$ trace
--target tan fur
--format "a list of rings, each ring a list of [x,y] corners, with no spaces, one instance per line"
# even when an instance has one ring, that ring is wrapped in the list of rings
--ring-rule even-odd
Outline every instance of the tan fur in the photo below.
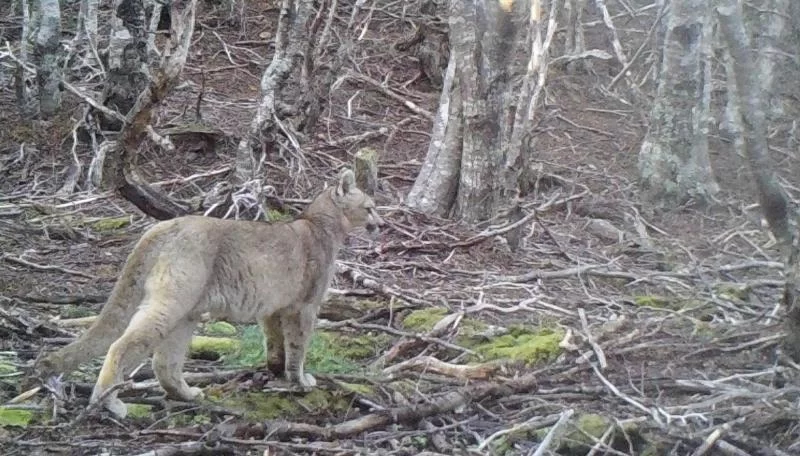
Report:
[[[130,255],[108,301],[94,324],[73,343],[45,357],[35,369],[41,375],[69,372],[90,359],[107,353],[91,398],[91,404],[103,398],[103,405],[119,417],[126,416],[126,406],[112,393],[104,394],[151,353],[154,373],[169,397],[181,400],[192,400],[203,395],[199,388],[189,387],[183,378],[182,368],[193,330],[204,312],[208,312],[212,318],[234,322],[259,322],[267,338],[267,366],[272,372],[284,374],[288,381],[312,388],[317,381],[304,370],[304,358],[315,324],[318,310],[330,283],[337,254],[347,234],[362,227],[374,235],[383,224],[371,198],[356,187],[352,171],[344,170],[337,185],[322,192],[295,222],[277,224],[188,216],[158,223],[144,234]]]

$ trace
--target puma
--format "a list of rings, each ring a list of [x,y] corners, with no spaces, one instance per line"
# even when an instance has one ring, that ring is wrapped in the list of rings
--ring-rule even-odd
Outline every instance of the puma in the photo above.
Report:
[[[194,328],[205,312],[211,319],[242,323],[258,321],[267,339],[267,368],[275,374],[283,374],[288,381],[307,388],[317,385],[314,377],[304,371],[304,361],[320,307],[333,275],[336,257],[348,234],[363,227],[374,237],[384,223],[376,211],[374,201],[356,186],[353,171],[346,169],[340,173],[338,184],[320,193],[295,221],[273,224],[195,216],[186,216],[158,223],[149,229],[138,242],[129,256],[107,302],[93,325],[74,342],[43,358],[33,370],[42,377],[72,371],[81,364],[105,353],[105,358],[90,400],[93,404],[102,399],[102,405],[119,418],[127,415],[127,407],[110,388],[123,380],[124,375],[153,353],[152,366],[158,382],[170,398],[187,401],[203,397],[202,389],[188,386],[183,376],[183,365]]]

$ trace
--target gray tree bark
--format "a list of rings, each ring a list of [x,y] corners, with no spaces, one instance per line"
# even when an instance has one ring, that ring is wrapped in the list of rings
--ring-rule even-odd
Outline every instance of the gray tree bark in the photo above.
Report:
[[[710,63],[708,59],[711,39],[710,5],[704,0],[687,0],[671,3],[664,43],[662,64],[655,102],[650,115],[650,126],[640,150],[639,161],[640,183],[646,198],[656,204],[664,206],[680,205],[693,200],[702,204],[710,203],[719,190],[710,165],[707,136],[710,107]]]
[[[39,25],[35,43],[34,59],[37,69],[37,82],[39,93],[39,111],[42,118],[51,118],[60,107],[61,97],[60,83],[61,79],[61,49],[59,42],[61,35],[61,14],[58,0],[39,0]]]
[[[737,92],[741,103],[741,116],[744,145],[750,167],[756,181],[761,208],[769,224],[771,230],[779,241],[785,256],[785,283],[783,303],[787,310],[785,323],[786,335],[783,345],[790,357],[796,361],[800,361],[800,243],[798,215],[790,212],[786,195],[775,179],[769,158],[766,128],[766,117],[763,98],[769,91],[769,85],[762,90],[762,71],[771,71],[771,65],[753,61],[748,34],[744,24],[741,8],[737,0],[719,0],[716,7],[721,30],[731,57]],[[759,49],[761,55],[764,49]]]
[[[434,121],[432,139],[424,162],[406,201],[409,206],[423,212],[475,221],[488,219],[504,211],[518,194],[518,178],[526,159],[521,151],[525,132],[532,117],[547,68],[546,52],[555,27],[555,14],[558,9],[558,1],[551,4],[547,39],[543,42],[540,35],[541,11],[539,0],[515,2],[509,1],[473,0],[450,3],[450,58],[445,72],[439,108]],[[527,42],[531,47],[528,72],[520,83],[513,82],[520,69],[512,60],[526,30],[531,34]],[[520,20],[529,14],[530,28],[520,27]]]

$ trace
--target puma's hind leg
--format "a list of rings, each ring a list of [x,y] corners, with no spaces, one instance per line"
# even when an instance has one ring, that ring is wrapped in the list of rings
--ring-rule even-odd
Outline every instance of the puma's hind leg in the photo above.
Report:
[[[265,336],[265,352],[267,369],[277,376],[283,376],[285,370],[286,362],[284,338],[280,314],[276,313],[265,317],[260,320],[262,330]]]
[[[116,416],[122,418],[127,415],[127,407],[117,396],[117,391],[106,394],[114,385],[121,383],[125,375],[150,355],[172,332],[184,318],[184,315],[170,315],[159,309],[154,309],[152,304],[135,315],[130,325],[119,339],[112,343],[106,356],[90,399],[90,404],[96,403],[105,395],[103,400],[104,406]]]
[[[155,375],[161,386],[165,391],[168,398],[184,401],[191,401],[203,397],[202,389],[195,387],[191,387],[186,383],[183,373],[183,367],[196,322],[189,320],[185,320],[178,323],[172,331],[157,347],[153,356],[152,365]]]
[[[304,387],[316,387],[316,380],[311,374],[304,372],[304,362],[316,322],[316,312],[311,308],[307,307],[296,311],[286,310],[281,313],[281,324],[284,336],[285,352],[285,372],[286,378],[289,382],[296,383]]]

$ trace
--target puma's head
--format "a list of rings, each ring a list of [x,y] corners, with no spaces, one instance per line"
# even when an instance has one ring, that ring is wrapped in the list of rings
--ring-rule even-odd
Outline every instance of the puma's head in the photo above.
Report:
[[[366,194],[356,186],[355,177],[354,173],[349,169],[345,169],[341,171],[338,184],[332,195],[335,204],[342,210],[347,231],[351,231],[358,228],[366,228],[367,232],[373,237],[377,235],[380,228],[384,226],[384,222],[378,214],[376,210],[374,201]]]

